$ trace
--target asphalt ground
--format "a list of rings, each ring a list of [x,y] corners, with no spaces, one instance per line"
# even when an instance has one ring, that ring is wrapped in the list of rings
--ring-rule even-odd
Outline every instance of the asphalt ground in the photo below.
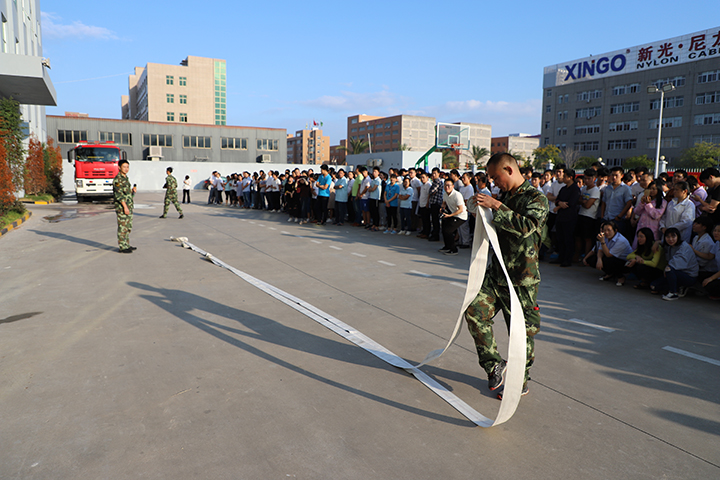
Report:
[[[161,218],[162,193],[140,193],[137,198],[131,243],[139,248],[131,255],[117,253],[115,216],[109,204],[31,206],[32,217],[0,242],[0,479],[206,478],[211,479],[415,479],[419,478],[556,479],[720,479],[720,303],[699,297],[667,302],[643,292],[598,281],[598,274],[586,268],[563,269],[543,263],[539,300],[543,324],[536,338],[536,360],[529,391],[510,422],[488,429],[478,428],[410,375],[387,364],[238,278],[168,239],[180,235],[233,266],[298,297],[331,314],[413,363],[443,345],[451,333],[463,295],[470,251],[451,258],[436,252],[441,245],[409,236],[382,235],[351,227],[321,227],[288,223],[285,215],[200,204],[184,205],[185,219]],[[457,343],[440,359],[422,369],[485,416],[494,418],[500,403],[488,389],[468,331],[463,331]],[[506,331],[500,318],[497,331],[501,351],[506,350]]]

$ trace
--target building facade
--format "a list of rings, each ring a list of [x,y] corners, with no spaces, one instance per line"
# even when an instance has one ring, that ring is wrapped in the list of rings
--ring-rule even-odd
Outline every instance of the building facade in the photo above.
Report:
[[[295,135],[287,135],[287,163],[292,164],[318,164],[329,163],[330,159],[330,141],[328,136],[324,136],[322,130],[317,128],[296,131]]]
[[[491,140],[491,146],[490,150],[491,154],[508,152],[515,155],[520,154],[525,159],[532,161],[534,160],[533,151],[540,145],[540,136],[537,135],[533,136],[526,134],[512,134],[506,137],[493,137]]]
[[[12,98],[20,103],[20,111],[27,135],[35,134],[39,140],[44,142],[46,138],[45,106],[56,106],[56,94],[48,72],[50,61],[43,58],[40,4],[39,0],[0,0],[0,98]]]
[[[284,163],[286,159],[286,129],[231,126],[204,125],[91,118],[69,114],[73,116],[47,116],[48,128],[48,136],[54,138],[57,145],[61,147],[63,157],[67,159],[67,152],[80,142],[114,142],[127,152],[128,160],[157,160],[178,162]]]
[[[434,117],[403,115],[387,117],[377,117],[366,115],[357,115],[348,117],[347,130],[347,141],[362,139],[368,141],[372,152],[384,152],[406,150],[421,152],[425,152],[435,145],[436,139],[436,133],[435,129],[437,122]],[[469,134],[470,144],[490,149],[491,129],[490,125],[459,122],[457,124],[469,127]]]
[[[144,67],[135,67],[135,73],[129,77],[128,94],[121,97],[121,118],[127,120],[176,123],[186,123],[210,125],[226,125],[226,60],[193,56],[189,56],[178,65],[170,65],[149,63]]]
[[[661,152],[670,165],[679,158],[683,150],[702,142],[720,143],[720,27],[703,31],[546,67],[544,73],[542,119],[541,129],[542,145],[554,144],[562,149],[575,150],[579,156],[602,157],[607,165],[622,165],[623,159],[643,155],[654,160],[656,152],[661,93],[648,94],[648,86],[672,85],[675,90],[664,95]]]
[[[331,145],[329,153],[330,157],[330,164],[339,165],[346,165],[347,149],[347,140],[343,139],[344,140],[340,140],[339,145]]]

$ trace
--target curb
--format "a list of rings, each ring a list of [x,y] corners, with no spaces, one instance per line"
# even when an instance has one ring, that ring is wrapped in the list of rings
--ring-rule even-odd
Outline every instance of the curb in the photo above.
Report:
[[[8,233],[12,230],[15,229],[30,218],[32,214],[32,212],[28,211],[25,215],[11,224],[1,230],[0,231],[0,237],[7,234]]]
[[[43,201],[37,201],[25,200],[21,200],[22,203],[25,204],[45,205],[47,205],[51,202]]]

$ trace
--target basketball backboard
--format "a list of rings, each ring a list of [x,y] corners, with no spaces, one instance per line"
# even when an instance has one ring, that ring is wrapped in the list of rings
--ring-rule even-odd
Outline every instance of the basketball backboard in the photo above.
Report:
[[[470,150],[469,125],[438,123],[436,127],[436,147],[440,149],[443,148],[451,148],[457,150]]]

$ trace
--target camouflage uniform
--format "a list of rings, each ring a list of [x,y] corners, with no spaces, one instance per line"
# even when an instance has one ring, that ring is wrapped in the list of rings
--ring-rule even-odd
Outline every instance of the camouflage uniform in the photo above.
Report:
[[[168,174],[166,178],[166,190],[164,200],[164,205],[163,216],[166,216],[168,210],[171,203],[173,204],[180,215],[183,215],[183,213],[177,198],[177,181],[173,175]]]
[[[525,381],[534,360],[534,337],[540,328],[540,315],[535,306],[540,279],[538,259],[541,238],[549,210],[547,198],[526,181],[513,194],[506,192],[499,198],[504,204],[494,213],[492,222],[496,230],[504,261],[516,292],[522,305],[525,318],[527,341],[527,357]],[[481,288],[475,299],[466,310],[465,317],[471,334],[475,342],[481,367],[490,375],[493,367],[503,359],[497,351],[497,346],[493,332],[493,320],[498,308],[502,310],[508,329],[510,320],[510,296],[506,278],[493,251],[492,262],[488,269]]]
[[[124,250],[130,248],[129,241],[129,235],[132,229],[133,211],[133,198],[132,187],[128,178],[124,173],[119,172],[113,182],[114,205],[116,211],[118,227],[117,233],[119,249]],[[125,215],[122,203],[123,200],[129,209],[130,215]]]

